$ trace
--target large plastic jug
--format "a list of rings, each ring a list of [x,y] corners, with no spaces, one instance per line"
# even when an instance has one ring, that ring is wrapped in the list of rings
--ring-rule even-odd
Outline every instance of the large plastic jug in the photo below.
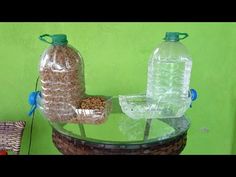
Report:
[[[40,66],[40,79],[42,87],[42,92],[41,92],[43,103],[42,103],[45,115],[52,121],[68,121],[76,117],[77,115],[75,110],[79,107],[80,102],[85,95],[84,66],[83,59],[79,52],[75,48],[68,44],[67,37],[65,34],[60,34],[50,35],[46,34],[39,37],[41,40],[50,44],[51,44],[44,52],[41,57]],[[50,43],[48,39],[52,39]]]
[[[34,115],[34,111],[38,108],[43,112],[44,116],[52,122],[84,124],[100,124],[106,121],[112,108],[112,101],[111,97],[100,95],[92,95],[86,94],[84,72],[84,61],[79,51],[70,45],[68,43],[66,34],[55,34],[53,35],[45,34],[38,37],[41,40],[51,45],[45,50],[41,56],[40,65],[39,64],[40,75],[41,91],[37,91],[37,84],[34,92],[30,93],[28,101],[31,106],[28,116]],[[36,82],[38,84],[38,78]]]
[[[146,96],[150,101],[158,106],[159,113],[159,117],[181,117],[190,106],[191,102],[189,89],[191,72],[192,66],[192,61],[190,56],[186,48],[179,40],[185,39],[189,35],[187,33],[171,32],[167,32],[164,39],[165,41],[160,44],[154,51],[149,60],[148,67],[148,76]]]

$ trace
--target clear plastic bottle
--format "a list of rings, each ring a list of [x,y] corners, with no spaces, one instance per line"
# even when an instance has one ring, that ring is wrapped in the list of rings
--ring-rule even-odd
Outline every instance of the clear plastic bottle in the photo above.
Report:
[[[182,116],[189,107],[191,103],[189,92],[190,76],[191,76],[192,62],[191,58],[185,46],[179,41],[189,36],[187,33],[171,32],[167,32],[163,43],[161,43],[159,47],[155,49],[149,60],[148,67],[148,75],[147,90],[146,95],[151,104],[152,103],[158,106],[159,116],[164,118],[169,117],[178,117]],[[180,36],[184,36],[181,39]]]
[[[44,113],[50,120],[55,121],[67,121],[77,116],[75,111],[79,106],[81,100],[85,95],[84,70],[84,64],[83,59],[79,52],[75,48],[68,44],[67,37],[65,34],[60,34],[50,35],[46,34],[41,36],[40,35],[40,40],[52,44],[44,52],[41,57],[40,66],[40,79],[42,87],[42,93]],[[47,41],[48,38],[52,40],[52,42]]]
[[[40,73],[41,92],[34,92],[30,95],[29,102],[32,106],[31,110],[29,113],[30,116],[38,106],[42,111],[47,119],[48,119],[52,122],[73,123],[88,124],[101,124],[107,119],[112,107],[111,98],[99,95],[90,95],[86,94],[84,72],[84,61],[79,51],[72,46],[68,44],[67,37],[65,34],[53,34],[55,35],[44,34],[39,37],[40,40],[50,44],[50,45],[42,54],[39,67]]]

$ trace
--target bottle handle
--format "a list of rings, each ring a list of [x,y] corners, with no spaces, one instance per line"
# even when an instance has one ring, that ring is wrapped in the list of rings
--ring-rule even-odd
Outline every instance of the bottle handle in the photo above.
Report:
[[[49,37],[52,38],[52,36],[48,34],[44,34],[44,35],[39,36],[39,39],[44,42],[51,44],[53,43],[51,42],[49,42],[49,41],[45,39],[45,37]]]
[[[180,37],[179,36],[179,40],[182,40],[188,37],[189,35],[186,33],[180,33],[178,34],[183,36],[182,38]]]

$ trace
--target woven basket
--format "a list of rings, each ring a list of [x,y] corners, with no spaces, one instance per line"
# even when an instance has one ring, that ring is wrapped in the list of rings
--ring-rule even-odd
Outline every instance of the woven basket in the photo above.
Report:
[[[17,154],[19,154],[20,150],[22,137],[23,133],[26,123],[25,121],[0,121],[0,150],[10,150]]]
[[[52,136],[53,142],[57,148],[62,154],[69,155],[177,155],[181,153],[185,146],[187,141],[187,132],[184,133],[174,138],[156,142],[141,144],[124,145],[106,144],[90,142],[81,140],[62,134],[56,130],[54,128],[53,131]]]

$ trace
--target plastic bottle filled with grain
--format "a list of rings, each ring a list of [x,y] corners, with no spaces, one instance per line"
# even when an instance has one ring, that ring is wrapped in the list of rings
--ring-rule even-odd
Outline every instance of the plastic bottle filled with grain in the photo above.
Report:
[[[40,40],[50,44],[49,48],[45,50],[41,57],[40,66],[40,73],[41,89],[40,101],[38,101],[39,106],[46,118],[53,122],[77,123],[81,123],[96,124],[102,123],[106,120],[108,112],[111,108],[110,100],[105,99],[104,97],[98,96],[90,96],[85,93],[84,63],[81,55],[75,48],[68,44],[67,36],[63,34],[59,34],[53,35],[45,34],[40,36]]]
[[[70,45],[68,45],[67,36],[63,34],[51,35],[46,34],[39,37],[41,40],[50,44],[50,47],[45,50],[41,57],[40,68],[40,77],[42,88],[41,95],[43,99],[43,105],[44,113],[50,120],[55,121],[67,121],[76,116],[75,110],[79,105],[81,100],[85,94],[84,69],[83,59],[78,51]]]

